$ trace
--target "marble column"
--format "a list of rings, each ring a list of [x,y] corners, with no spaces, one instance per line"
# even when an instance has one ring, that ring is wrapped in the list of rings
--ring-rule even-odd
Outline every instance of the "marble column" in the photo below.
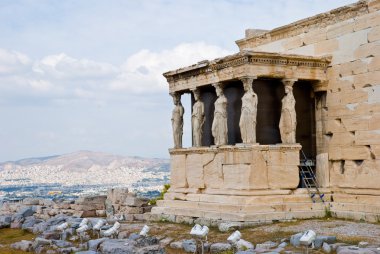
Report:
[[[174,144],[174,148],[182,148],[183,125],[183,122],[184,108],[181,103],[181,94],[177,92],[170,94],[173,98],[173,102],[175,106],[172,112],[172,116],[171,120],[172,122],[173,136]]]
[[[204,103],[201,101],[199,89],[196,88],[191,90],[194,96],[195,102],[192,108],[192,131],[193,147],[198,147],[202,146],[203,129],[204,121],[205,123],[205,118]]]
[[[282,143],[287,144],[296,144],[296,127],[297,123],[296,116],[295,105],[296,101],[295,100],[292,92],[294,83],[298,80],[294,79],[283,79],[282,81],[284,85],[285,89],[285,95],[282,100],[281,118],[280,119],[279,126],[281,137]]]
[[[240,79],[242,81],[245,93],[242,98],[242,103],[241,114],[239,124],[241,134],[242,142],[249,144],[256,143],[256,127],[257,109],[258,99],[257,95],[253,90],[252,86],[253,82],[258,77],[244,77]]]
[[[221,83],[217,83],[213,85],[216,89],[217,99],[214,104],[215,108],[213,121],[212,124],[212,134],[214,138],[214,141],[215,145],[226,145],[228,141],[228,137],[227,134],[228,130],[227,125],[227,99],[224,94],[223,87]]]

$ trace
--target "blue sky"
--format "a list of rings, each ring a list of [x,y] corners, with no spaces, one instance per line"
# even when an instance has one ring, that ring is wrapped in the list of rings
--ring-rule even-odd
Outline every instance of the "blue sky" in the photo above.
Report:
[[[172,146],[170,118],[172,106],[172,101],[168,94],[167,84],[161,74],[166,71],[207,59],[212,59],[238,51],[234,41],[243,38],[246,28],[270,29],[353,2],[355,0],[336,0],[332,1],[318,0],[193,0],[64,0],[1,0],[0,8],[0,110],[0,161],[13,160],[22,158],[66,153],[82,150],[100,151],[124,155],[136,155],[150,157],[168,157],[167,149]],[[186,113],[184,142],[185,146],[190,144],[189,121],[189,98],[183,98]]]

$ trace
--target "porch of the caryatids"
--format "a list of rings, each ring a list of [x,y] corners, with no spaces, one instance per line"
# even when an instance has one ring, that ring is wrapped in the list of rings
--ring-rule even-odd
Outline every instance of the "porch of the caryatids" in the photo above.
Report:
[[[282,81],[284,85],[285,89],[285,95],[282,100],[281,118],[280,119],[279,126],[281,137],[282,143],[287,144],[296,144],[296,125],[297,125],[295,105],[296,101],[293,95],[293,85],[298,80],[294,79],[283,79]]]
[[[218,146],[221,145],[225,145],[228,143],[228,139],[227,132],[228,134],[227,119],[227,99],[225,95],[224,94],[223,87],[221,83],[217,83],[213,85],[215,87],[216,91],[217,99],[214,104],[215,108],[214,114],[214,118],[212,124],[212,135],[214,138],[214,144]]]
[[[243,84],[244,90],[245,92],[242,98],[242,102],[241,113],[239,124],[241,134],[242,142],[248,144],[256,143],[256,135],[257,109],[258,99],[257,95],[253,90],[253,81],[258,77],[246,77],[240,78]]]

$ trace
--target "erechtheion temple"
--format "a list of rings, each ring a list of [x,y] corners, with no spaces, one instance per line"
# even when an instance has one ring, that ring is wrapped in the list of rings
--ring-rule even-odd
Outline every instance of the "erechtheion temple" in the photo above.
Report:
[[[172,118],[174,146],[169,150],[171,158],[171,189],[151,212],[177,222],[187,218],[201,218],[222,221],[258,222],[299,218],[323,217],[329,210],[335,217],[378,221],[380,217],[380,0],[366,0],[336,9],[271,30],[246,29],[245,38],[236,41],[239,53],[210,61],[204,61],[164,74],[169,84],[169,91],[174,100]],[[182,147],[183,121],[192,122],[192,147]],[[191,94],[192,107],[185,110],[180,101],[183,93]],[[191,119],[184,119],[184,110],[192,111]]]

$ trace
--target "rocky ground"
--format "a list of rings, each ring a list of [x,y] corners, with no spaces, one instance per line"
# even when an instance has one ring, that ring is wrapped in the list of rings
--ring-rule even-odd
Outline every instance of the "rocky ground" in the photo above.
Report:
[[[0,253],[14,254],[30,252],[37,253],[79,253],[83,254],[108,253],[137,253],[145,254],[166,253],[170,254],[193,253],[200,243],[198,239],[194,239],[190,234],[193,225],[146,221],[149,217],[142,214],[148,206],[145,199],[139,199],[125,189],[110,190],[107,197],[89,197],[78,200],[72,204],[41,200],[26,199],[23,203],[11,204],[3,204],[0,208]],[[301,235],[307,230],[312,230],[316,233],[316,237],[308,252],[321,253],[358,254],[380,254],[380,224],[373,224],[361,222],[346,221],[327,218],[325,219],[303,220],[287,222],[280,222],[243,228],[238,224],[224,222],[215,227],[210,227],[207,240],[204,245],[205,253],[229,253],[250,254],[304,253],[307,248],[300,243]],[[232,245],[226,239],[237,230],[241,233],[241,239]],[[150,229],[147,235],[140,233],[144,225],[148,225]],[[96,226],[101,219],[104,223],[97,231]]]
[[[92,254],[97,253],[166,253],[170,254],[181,253],[194,253],[196,243],[189,233],[193,225],[152,222],[123,222],[116,240],[106,237],[98,238],[90,232],[84,237],[83,243],[78,239],[76,234],[68,235],[62,241],[59,233],[48,229],[39,233],[37,229],[42,226],[37,224],[31,229],[26,229],[36,234],[18,233],[14,241],[10,240],[5,241],[0,237],[0,243],[4,246],[0,248],[0,253],[24,253],[24,251],[31,251],[37,253],[68,253],[75,252]],[[315,245],[315,249],[310,252],[349,254],[373,254],[380,253],[380,225],[359,222],[345,221],[332,219],[324,220],[304,220],[291,222],[277,223],[249,228],[239,229],[244,240],[239,249],[247,249],[244,253],[302,253],[306,250],[304,246],[299,246],[297,240],[297,233],[310,229],[316,231],[319,240]],[[232,225],[227,232],[222,232],[217,228],[211,228],[208,236],[207,253],[231,253],[232,246],[226,242],[228,237],[235,229]],[[82,219],[56,215],[49,222],[51,229],[65,221],[72,221],[73,226],[77,227]],[[137,235],[144,225],[149,225],[150,229],[148,238]],[[0,236],[13,233],[7,229],[0,229]],[[21,252],[9,252],[13,249]],[[95,222],[98,219],[89,219]],[[75,226],[73,222],[77,221]],[[251,251],[247,250],[255,248]]]

